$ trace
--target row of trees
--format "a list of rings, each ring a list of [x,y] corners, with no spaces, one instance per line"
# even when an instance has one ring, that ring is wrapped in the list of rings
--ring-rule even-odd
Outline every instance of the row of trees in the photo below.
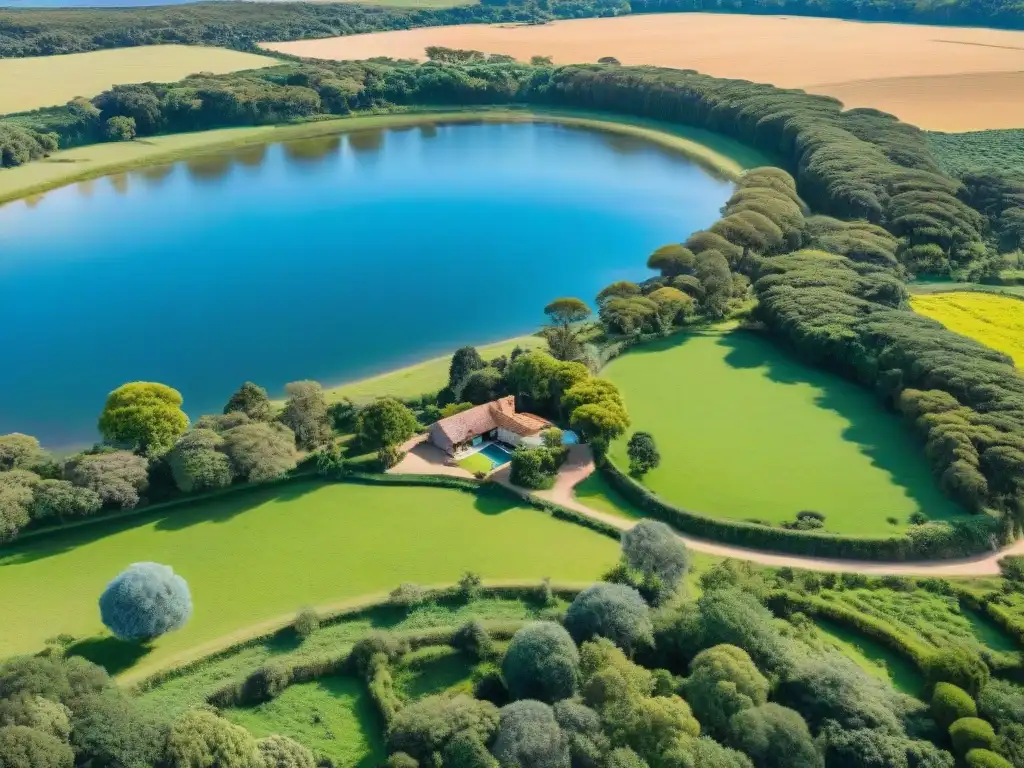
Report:
[[[401,104],[537,102],[613,111],[698,126],[729,135],[782,159],[796,174],[803,197],[816,210],[846,219],[862,219],[871,224],[846,233],[840,224],[817,233],[863,256],[883,260],[894,254],[910,270],[984,276],[999,267],[987,240],[992,232],[992,222],[960,198],[962,184],[941,172],[920,130],[886,114],[866,109],[844,110],[835,99],[746,82],[713,78],[690,71],[598,65],[552,68],[549,63],[519,64],[505,57],[472,56],[472,52],[435,49],[434,60],[421,65],[390,61],[293,63],[266,69],[218,76],[196,75],[178,83],[117,86],[90,101],[79,99],[67,105],[9,117],[2,123],[24,138],[26,129],[41,137],[55,134],[63,147],[109,138],[108,121],[120,117],[132,119],[138,135],[246,124],[271,123]],[[716,227],[750,240],[744,244],[762,251],[784,245],[790,250],[801,245],[797,235],[799,198],[788,201],[748,195],[730,201],[731,212]],[[767,205],[776,216],[778,228],[757,231]],[[46,148],[11,153],[11,157],[33,158]]]

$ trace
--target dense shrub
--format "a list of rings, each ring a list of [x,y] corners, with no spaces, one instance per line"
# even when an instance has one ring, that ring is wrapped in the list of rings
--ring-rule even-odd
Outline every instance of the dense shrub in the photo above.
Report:
[[[494,642],[479,620],[473,619],[460,627],[452,637],[452,646],[465,653],[472,659],[481,660],[490,657],[494,651]]]
[[[1016,722],[1000,726],[994,749],[1013,764],[1014,768],[1024,767],[1024,722]]]
[[[502,668],[509,691],[513,699],[535,699],[550,702],[571,697],[576,693],[579,682],[579,653],[569,633],[561,626],[552,622],[536,622],[521,629],[514,635],[505,655]]]
[[[182,627],[188,620],[192,611],[191,597],[186,581],[168,566],[155,563],[135,563],[110,582],[98,600],[102,622],[119,638],[127,640],[150,640]]]
[[[399,635],[381,631],[375,631],[368,634],[355,643],[349,657],[349,663],[358,674],[365,676],[370,667],[370,663],[373,657],[378,654],[383,654],[390,663],[394,663],[409,651],[409,643],[407,639]]]
[[[967,768],[1014,768],[1012,764],[998,754],[987,749],[981,749],[971,749],[966,755],[965,760]]]
[[[212,766],[230,766],[234,768],[265,768],[255,739],[243,728],[204,710],[189,710],[171,726],[166,745],[166,759],[170,768],[208,768]]]
[[[257,746],[266,768],[316,768],[316,762],[311,751],[287,736],[273,735],[257,741]]]
[[[306,639],[317,631],[320,627],[320,617],[313,608],[307,607],[299,611],[293,624],[293,627],[297,636],[302,639]]]
[[[1013,724],[1024,723],[1024,687],[999,679],[992,679],[982,690],[978,698],[978,711],[980,716],[1000,727]]]
[[[69,745],[53,736],[26,726],[9,726],[0,728],[0,764],[6,768],[72,768],[74,756]]]
[[[619,584],[599,583],[585,589],[573,601],[566,614],[565,627],[576,642],[581,643],[598,636],[607,638],[631,654],[637,648],[651,645],[653,641],[652,625],[648,607],[635,589]]]
[[[622,535],[622,550],[625,561],[630,567],[640,572],[647,579],[655,579],[666,595],[674,593],[688,567],[688,555],[684,544],[671,528],[662,522],[650,520],[642,520]]]
[[[773,703],[768,703],[740,711],[730,721],[728,743],[750,756],[757,768],[822,768],[822,760],[816,749],[806,722],[797,712]]]
[[[991,749],[995,742],[996,736],[992,726],[985,721],[975,717],[966,717],[954,722],[949,728],[950,739],[957,754],[962,756],[974,749]]]
[[[499,763],[506,768],[518,766],[525,768],[570,768],[570,755],[568,739],[562,731],[550,706],[538,701],[526,699],[509,704],[501,710],[499,726],[492,750]]]
[[[609,738],[603,732],[600,717],[596,711],[582,704],[569,700],[563,700],[553,704],[553,711],[556,721],[568,740],[572,768],[600,768],[603,764],[610,748]]]
[[[946,729],[955,721],[965,717],[976,717],[977,709],[974,701],[966,691],[950,683],[940,682],[935,685],[931,703],[931,712],[935,721],[941,728]]]
[[[962,646],[958,646],[938,651],[926,662],[926,672],[929,683],[934,685],[940,682],[946,682],[958,686],[972,696],[977,696],[989,681],[990,671],[984,661],[974,651]]]
[[[438,758],[452,738],[460,734],[468,735],[482,743],[488,743],[498,724],[498,709],[488,702],[478,701],[464,695],[450,696],[428,696],[411,703],[400,710],[391,723],[388,735],[388,747],[390,752],[403,752],[418,761],[421,765],[441,768]]]
[[[739,711],[766,703],[769,687],[769,681],[759,672],[748,654],[741,649],[730,645],[718,645],[699,653],[690,664],[691,674],[684,682],[682,691],[702,726],[718,738],[724,738],[728,732],[730,719]]]

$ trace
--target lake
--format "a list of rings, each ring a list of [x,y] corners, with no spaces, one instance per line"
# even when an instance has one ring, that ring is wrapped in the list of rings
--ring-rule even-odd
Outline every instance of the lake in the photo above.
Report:
[[[643,279],[648,253],[712,223],[733,187],[680,155],[639,139],[599,131],[538,123],[479,123],[368,131],[238,150],[64,187],[36,199],[0,206],[0,344],[6,360],[0,382],[0,434],[17,431],[35,435],[53,449],[94,442],[96,420],[109,391],[130,380],[160,381],[181,390],[189,416],[218,411],[241,382],[252,380],[279,396],[286,382],[307,378],[337,384],[452,351],[462,344],[483,343],[532,331],[544,323],[543,306],[558,296],[576,295],[590,302],[600,289],[616,279]]]

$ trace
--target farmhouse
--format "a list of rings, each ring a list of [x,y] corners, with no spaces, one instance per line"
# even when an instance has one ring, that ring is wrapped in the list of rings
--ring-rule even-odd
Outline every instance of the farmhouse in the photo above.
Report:
[[[542,441],[539,433],[551,426],[549,422],[535,415],[516,411],[514,396],[510,395],[472,408],[436,422],[430,427],[429,438],[430,442],[452,456],[458,456],[487,440],[494,440],[513,446],[540,446]]]

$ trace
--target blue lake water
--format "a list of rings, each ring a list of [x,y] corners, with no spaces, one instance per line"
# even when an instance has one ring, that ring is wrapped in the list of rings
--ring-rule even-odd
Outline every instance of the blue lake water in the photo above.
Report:
[[[68,186],[37,199],[0,206],[0,344],[5,362],[0,378],[0,432],[32,433],[53,448],[91,443],[106,393],[128,380],[160,381],[181,390],[190,416],[218,411],[236,386],[251,379],[278,395],[287,381],[310,378],[332,383],[347,381],[451,351],[462,344],[492,341],[532,331],[544,322],[542,307],[555,296],[574,295],[588,300],[615,279],[640,279],[648,252],[713,222],[732,187],[678,154],[637,139],[550,124],[470,124],[373,131],[246,149]]]

